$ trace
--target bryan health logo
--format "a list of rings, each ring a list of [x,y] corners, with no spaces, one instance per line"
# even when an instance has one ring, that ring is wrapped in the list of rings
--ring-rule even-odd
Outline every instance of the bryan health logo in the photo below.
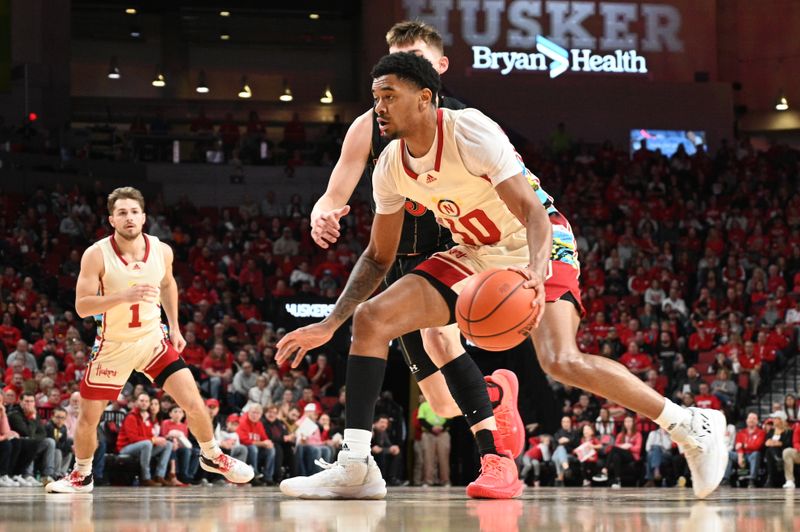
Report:
[[[514,70],[525,71],[548,71],[551,79],[557,77],[571,68],[572,72],[644,74],[648,72],[645,58],[634,50],[624,51],[619,49],[608,55],[596,54],[590,49],[573,49],[569,50],[542,36],[536,36],[536,53],[514,52],[507,51],[496,52],[485,46],[472,46],[473,54],[473,69],[499,70],[503,76]]]

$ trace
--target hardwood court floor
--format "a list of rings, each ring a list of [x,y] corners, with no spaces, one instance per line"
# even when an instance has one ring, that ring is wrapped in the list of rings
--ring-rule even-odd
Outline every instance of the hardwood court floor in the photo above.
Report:
[[[191,532],[221,531],[244,532],[259,530],[310,532],[344,531],[349,532],[385,531],[432,532],[455,530],[459,532],[576,531],[638,532],[643,531],[742,531],[765,532],[800,531],[800,504],[795,490],[741,489],[720,489],[705,502],[696,502],[689,489],[634,489],[528,488],[521,499],[501,501],[467,499],[462,488],[391,488],[386,501],[309,501],[283,498],[276,488],[225,487],[217,488],[132,488],[100,487],[92,494],[45,495],[43,488],[0,489],[0,532],[76,530],[82,532],[116,531]]]

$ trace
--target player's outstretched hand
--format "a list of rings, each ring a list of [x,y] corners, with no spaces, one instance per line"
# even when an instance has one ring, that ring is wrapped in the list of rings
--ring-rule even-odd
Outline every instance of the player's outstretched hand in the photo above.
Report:
[[[341,208],[329,211],[324,211],[316,215],[312,215],[311,221],[311,235],[314,242],[322,248],[326,249],[337,241],[340,235],[340,227],[339,220],[350,212],[350,205],[346,205]]]
[[[537,314],[533,325],[534,329],[538,327],[543,317],[545,308],[545,295],[544,278],[541,274],[534,271],[528,267],[524,268],[512,267],[507,268],[522,275],[527,281],[523,284],[523,288],[535,290],[535,296],[531,307],[538,307]]]
[[[142,302],[157,303],[159,296],[159,290],[156,286],[147,284],[137,284],[120,293],[125,303],[137,303]]]
[[[170,341],[177,352],[181,353],[184,349],[186,345],[186,341],[178,328],[170,329],[169,334]]]
[[[303,327],[286,334],[277,344],[278,350],[276,356],[276,362],[280,365],[290,358],[292,358],[291,367],[297,367],[302,361],[307,352],[328,342],[336,331],[324,323],[320,322]]]

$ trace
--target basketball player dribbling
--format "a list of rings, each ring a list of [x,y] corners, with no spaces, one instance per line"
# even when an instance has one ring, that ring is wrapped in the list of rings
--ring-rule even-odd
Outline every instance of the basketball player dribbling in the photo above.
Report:
[[[469,356],[452,363],[451,351],[463,352],[457,329],[453,325],[450,332],[436,328],[412,332],[399,338],[402,353],[424,396],[438,415],[448,418],[461,416],[462,412],[452,395],[443,372],[458,371],[466,375],[465,387],[486,388],[492,403],[501,445],[516,458],[524,449],[524,426],[517,407],[518,381],[515,373],[501,368],[485,378]],[[315,205],[311,213],[312,237],[320,247],[327,248],[339,238],[339,219],[350,210],[346,204],[362,176],[371,177],[375,161],[390,140],[382,136],[372,108],[354,120],[344,139],[341,155],[331,175],[326,192]],[[386,277],[383,285],[388,286],[417,266],[433,253],[452,247],[452,233],[437,223],[434,213],[421,204],[410,201],[404,205],[405,217],[396,260]],[[402,51],[413,52],[430,61],[440,75],[447,70],[450,63],[444,53],[442,38],[434,27],[419,21],[406,21],[395,24],[385,35],[390,53]],[[454,98],[438,95],[438,106],[450,109],[461,109],[465,106]]]
[[[293,331],[279,342],[278,360],[294,357],[293,365],[299,363],[305,352],[327,341],[339,325],[353,314],[353,339],[346,380],[360,385],[348,388],[345,440],[348,451],[334,464],[314,476],[290,479],[291,487],[282,492],[302,496],[376,497],[382,478],[369,453],[369,417],[363,414],[376,400],[383,377],[388,341],[412,330],[452,323],[454,306],[458,293],[472,274],[494,267],[514,268],[528,279],[524,286],[535,291],[534,305],[540,308],[532,336],[542,367],[558,380],[589,391],[655,420],[685,451],[697,497],[706,497],[719,485],[727,464],[724,414],[712,409],[682,408],[659,395],[617,362],[578,351],[574,336],[578,328],[577,267],[570,280],[552,253],[554,226],[563,225],[553,220],[552,200],[540,189],[533,191],[530,173],[498,126],[479,111],[437,109],[434,98],[440,88],[440,78],[429,62],[411,53],[398,53],[383,57],[372,71],[375,109],[383,133],[395,139],[382,153],[372,178],[376,209],[370,240],[330,316],[321,322]],[[410,198],[443,216],[452,230],[457,247],[436,254],[380,294],[368,300],[393,261],[401,230],[405,198]],[[482,456],[482,475],[491,470],[490,490],[510,492],[512,471],[491,455]],[[561,277],[568,290],[548,290],[546,278]],[[486,496],[478,489],[475,496]]]
[[[80,406],[74,444],[76,461],[73,471],[61,480],[47,484],[46,491],[60,493],[84,493],[93,491],[92,459],[96,446],[96,428],[109,401],[116,399],[133,370],[140,371],[172,397],[185,412],[188,425],[201,447],[200,465],[204,470],[222,475],[231,482],[242,483],[250,481],[255,474],[250,466],[223,453],[215,439],[210,419],[193,377],[180,355],[186,343],[180,331],[178,319],[178,290],[172,271],[173,254],[170,247],[142,231],[145,222],[144,199],[140,191],[130,186],[114,190],[108,197],[109,224],[114,228],[113,234],[95,243],[84,252],[76,288],[76,311],[80,317],[95,316],[98,322],[98,334],[91,358],[80,387]],[[168,320],[168,329],[161,322],[162,304]]]

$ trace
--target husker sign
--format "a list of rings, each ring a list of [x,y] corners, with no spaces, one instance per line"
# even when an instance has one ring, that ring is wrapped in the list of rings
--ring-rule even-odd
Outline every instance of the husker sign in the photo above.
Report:
[[[552,79],[568,71],[639,74],[648,73],[645,53],[684,52],[684,44],[679,34],[682,21],[680,11],[672,5],[650,3],[590,1],[514,0],[402,0],[408,19],[419,19],[434,25],[441,33],[446,45],[453,45],[454,37],[449,24],[458,19],[462,40],[472,49],[472,69],[496,70],[505,75],[515,71],[548,71]],[[599,18],[603,34],[595,35],[587,29],[587,22],[596,27]],[[545,33],[543,24],[550,30]]]

